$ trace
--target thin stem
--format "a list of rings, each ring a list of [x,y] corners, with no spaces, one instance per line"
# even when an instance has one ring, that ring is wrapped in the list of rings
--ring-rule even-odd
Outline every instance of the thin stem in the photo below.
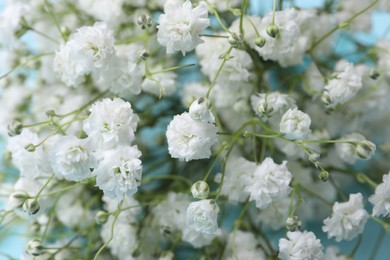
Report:
[[[158,71],[150,72],[150,75],[153,75],[166,72],[174,71],[180,69],[186,68],[189,67],[197,65],[195,64],[186,64],[188,65],[177,66],[169,68],[163,69]]]
[[[275,19],[276,7],[277,3],[276,5],[276,0],[274,0],[273,3],[273,10],[272,23],[270,24],[274,25],[275,23]]]
[[[229,36],[218,35],[204,34],[199,35],[204,37],[219,38],[229,38]]]
[[[59,117],[66,117],[73,114],[78,113],[78,112],[83,110],[96,101],[101,98],[109,92],[109,90],[107,90],[103,92],[98,95],[93,99],[91,100],[87,103],[81,107],[68,113],[63,115],[59,115]]]
[[[28,29],[45,38],[48,40],[53,42],[54,43],[59,44],[59,41],[58,41],[50,36],[36,29],[31,27],[27,27],[27,29]]]
[[[55,176],[55,174],[52,174],[49,178],[45,183],[43,186],[34,197],[35,202],[36,201],[44,190],[53,179]]]
[[[154,180],[162,180],[166,179],[171,180],[177,180],[183,182],[189,186],[190,187],[192,186],[192,182],[188,179],[182,176],[178,175],[166,175],[162,176],[153,176],[147,177],[142,180],[142,183],[146,183],[150,182]]]
[[[123,199],[118,205],[117,211],[114,214],[114,219],[112,223],[111,229],[111,233],[109,239],[103,244],[95,255],[94,258],[94,260],[97,260],[99,255],[101,254],[101,253],[107,246],[112,240],[114,236],[114,228],[118,218],[121,212],[121,207],[124,201]]]
[[[247,4],[247,0],[242,0],[241,6],[240,21],[239,27],[240,29],[240,34],[243,35],[244,35],[243,22],[243,18],[245,13],[245,9]]]
[[[363,173],[359,173],[356,176],[356,180],[357,178],[358,182],[362,183],[366,183],[370,185],[372,189],[373,188],[374,189],[379,185],[376,183],[370,178],[364,174]]]
[[[346,27],[348,25],[359,16],[370,9],[379,2],[379,0],[375,0],[369,5],[365,8],[340,24],[335,27],[321,37],[320,38],[320,39],[314,42],[309,51],[310,52],[311,52],[320,44],[331,35],[339,29]],[[277,0],[273,0],[275,1]]]
[[[64,41],[67,41],[67,37],[61,28],[57,19],[53,11],[49,2],[47,1],[49,0],[45,0],[45,2],[46,8],[52,18],[57,29],[61,36]]]
[[[232,52],[233,47],[230,47],[226,53],[224,54],[223,55],[223,61],[220,66],[210,86],[205,97],[208,98],[212,89],[215,84],[215,83],[223,68],[228,59],[228,55],[229,57],[231,50]]]

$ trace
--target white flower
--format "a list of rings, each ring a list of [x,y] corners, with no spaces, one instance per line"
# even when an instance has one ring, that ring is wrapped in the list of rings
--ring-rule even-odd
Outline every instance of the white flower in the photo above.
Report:
[[[142,163],[139,159],[141,152],[139,151],[137,146],[118,146],[117,148],[110,150],[104,151],[102,155],[102,159],[99,163],[98,167],[92,173],[97,175],[96,180],[96,185],[109,197],[114,199],[121,200],[126,196],[131,197],[136,193],[141,182],[142,174]]]
[[[76,1],[79,8],[84,12],[94,17],[96,20],[105,22],[113,27],[115,27],[123,20],[124,16],[124,9],[122,7],[124,0],[101,0],[97,1],[91,0],[80,0]]]
[[[203,42],[200,36],[204,30],[210,23],[209,19],[207,18],[208,14],[206,3],[202,2],[196,7],[193,9],[191,1],[186,0],[183,4],[178,1],[168,1],[164,6],[164,14],[161,14],[158,21],[159,25],[156,27],[158,28],[157,39],[159,43],[167,47],[167,53],[173,53],[176,51],[181,51],[183,55],[187,52],[192,50],[199,44]]]
[[[311,122],[310,116],[296,108],[292,109],[289,109],[283,116],[280,123],[280,133],[282,133],[286,138],[294,140],[299,139],[304,139],[311,132],[310,128]]]
[[[87,178],[92,177],[90,168],[95,168],[97,163],[86,139],[79,139],[74,136],[61,136],[53,146],[50,152],[50,161],[53,169],[56,174],[60,177],[73,181],[80,181]]]
[[[264,118],[269,117],[277,113],[285,113],[288,109],[296,107],[295,102],[290,96],[286,94],[282,94],[276,91],[277,92],[265,93],[259,93],[251,95],[251,103],[253,111],[260,117]]]
[[[275,199],[280,198],[285,196],[289,193],[291,189],[289,186],[292,176],[286,166],[286,160],[281,165],[275,164],[272,158],[268,157],[254,170],[253,176],[247,178],[247,183],[245,187],[246,192],[250,193],[250,201],[256,200],[256,207],[260,208],[264,208],[268,206]]]
[[[342,72],[335,74],[335,79],[330,80],[328,84],[323,88],[325,89],[322,98],[328,107],[333,107],[339,104],[342,104],[352,99],[363,86],[362,81],[362,76],[357,72],[352,64],[341,61],[339,67],[343,67]],[[336,68],[338,67],[336,64]]]
[[[293,232],[287,232],[287,239],[283,238],[279,240],[279,253],[278,257],[284,260],[303,260],[301,259],[310,260],[318,260],[323,258],[323,247],[320,240],[316,238],[315,234],[312,232],[303,231],[305,232],[298,231]]]
[[[335,237],[336,241],[339,242],[342,240],[351,240],[361,233],[362,233],[365,225],[369,217],[367,212],[363,206],[363,197],[361,193],[355,194],[350,194],[349,201],[341,203],[337,202],[333,205],[332,211],[332,215],[324,220],[324,225],[322,228],[323,231],[328,233],[328,238]]]
[[[187,209],[186,215],[187,223],[190,227],[199,232],[207,234],[215,234],[218,229],[217,217],[218,219],[219,208],[215,201],[209,199],[207,200],[202,200],[194,202],[191,202]]]
[[[256,163],[249,161],[242,157],[236,157],[232,155],[228,159],[226,163],[224,180],[221,191],[221,195],[227,196],[229,201],[235,203],[240,202],[244,202],[249,195],[249,194],[244,188],[246,184],[246,179],[251,177],[253,173],[256,169]],[[216,181],[220,184],[221,174],[216,175]]]
[[[99,23],[95,23],[94,26],[85,26],[78,29],[76,33],[72,35],[67,43],[61,45],[54,58],[54,71],[58,73],[62,80],[69,86],[74,86],[84,82],[84,76],[100,70],[106,70],[112,58],[115,57],[114,40],[113,34],[106,24],[101,22]]]
[[[388,217],[390,214],[390,195],[389,197],[390,191],[390,173],[388,174],[383,175],[383,183],[380,184],[376,187],[375,192],[369,199],[370,202],[374,205],[373,210],[373,215],[375,216],[379,216],[383,215],[384,217]]]
[[[264,253],[261,249],[260,245],[254,234],[250,232],[246,232],[239,230],[230,233],[228,239],[227,245],[223,255],[223,259],[230,260],[240,259],[257,260],[263,260],[267,259]]]
[[[130,103],[118,98],[111,99],[106,98],[93,104],[90,110],[92,112],[89,116],[83,123],[83,129],[90,139],[93,144],[99,147],[111,148],[118,144],[130,144],[134,139],[134,133],[136,129],[139,118],[134,114]]]
[[[214,116],[210,110],[211,105],[208,99],[203,97],[196,99],[191,105],[189,109],[189,113],[192,118],[192,119],[201,121],[209,123],[214,123],[215,119]]]
[[[183,159],[187,161],[208,158],[211,156],[211,146],[217,142],[218,142],[217,129],[213,124],[193,120],[189,114],[187,112],[175,116],[168,126],[166,134],[168,145],[168,149],[171,156],[175,158]]]

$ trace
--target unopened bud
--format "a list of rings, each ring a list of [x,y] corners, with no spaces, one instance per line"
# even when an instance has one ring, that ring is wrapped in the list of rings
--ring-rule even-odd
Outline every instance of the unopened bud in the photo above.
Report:
[[[239,48],[243,41],[243,38],[241,34],[238,34],[233,32],[230,36],[229,35],[228,41],[233,48]]]
[[[16,191],[10,195],[10,201],[12,205],[12,208],[18,208],[22,207],[25,202],[29,197],[29,195],[24,191]]]
[[[149,51],[145,49],[141,51],[139,57],[141,60],[145,60],[149,58],[151,56]]]
[[[32,144],[29,144],[24,147],[26,151],[30,152],[34,152],[36,150],[36,146]]]
[[[266,31],[269,36],[273,38],[276,38],[278,35],[280,30],[279,29],[276,25],[272,24],[271,24],[267,26]]]
[[[137,22],[137,23],[143,31],[144,30],[147,28],[148,28],[152,27],[153,23],[152,24],[152,19],[151,17],[144,14],[142,14],[138,17]]]
[[[312,151],[309,156],[309,158],[308,158],[310,162],[315,164],[316,163],[318,162],[320,158],[320,154],[316,152],[314,152]]]
[[[209,186],[205,181],[201,180],[193,184],[191,188],[191,192],[194,198],[201,199],[206,199],[208,196],[210,191]]]
[[[319,175],[320,180],[324,182],[328,181],[329,177],[329,172],[325,170],[322,170]]]
[[[47,112],[46,110],[46,115],[49,117],[53,117],[57,116],[56,112],[53,110],[48,110]]]
[[[369,75],[371,79],[375,80],[378,79],[379,75],[380,77],[380,73],[377,71],[373,69],[374,70],[371,70]]]
[[[34,240],[30,240],[27,244],[26,253],[34,256],[38,256],[42,254],[44,250],[44,248],[41,241],[37,239],[32,239]]]
[[[326,105],[328,106],[332,104],[333,102],[331,98],[328,93],[328,92],[325,91],[321,97],[322,102]]]
[[[266,43],[266,39],[264,37],[260,36],[256,38],[255,41],[256,46],[260,47],[260,48],[264,46]]]
[[[366,140],[359,142],[356,146],[356,155],[360,158],[366,160],[370,159],[375,152],[376,150],[376,145],[373,143],[367,140]]]
[[[95,220],[97,224],[105,224],[107,222],[109,215],[107,212],[103,211],[98,211],[95,216]]]
[[[35,199],[28,199],[24,202],[23,206],[23,210],[30,215],[35,215],[40,210],[40,206],[37,200]]]
[[[295,231],[299,229],[300,228],[302,223],[301,222],[298,217],[299,216],[291,216],[293,217],[288,217],[286,221],[286,223],[285,225],[287,230],[291,231]]]
[[[16,136],[20,134],[21,134],[23,128],[23,124],[18,120],[14,120],[9,124],[7,128],[8,130],[8,135],[12,137],[12,136]]]
[[[273,105],[272,107],[269,103],[265,102],[259,105],[257,110],[259,111],[257,112],[263,116],[265,116],[269,117],[273,111],[274,110]]]

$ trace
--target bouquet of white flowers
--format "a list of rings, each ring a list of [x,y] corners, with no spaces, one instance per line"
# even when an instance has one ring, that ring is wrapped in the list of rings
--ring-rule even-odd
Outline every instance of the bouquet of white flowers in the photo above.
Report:
[[[355,33],[371,29],[370,18],[374,10],[390,11],[390,2],[385,0],[341,1],[328,0],[316,9],[299,9],[293,1],[269,0],[273,10],[261,17],[252,8],[256,1],[244,0],[63,0],[9,0],[0,14],[0,55],[1,59],[0,94],[0,138],[5,147],[2,151],[4,164],[1,168],[0,241],[6,241],[16,226],[23,224],[22,237],[26,238],[24,254],[19,259],[282,259],[295,260],[369,258],[374,259],[386,232],[390,232],[390,41],[382,38],[371,45],[358,39]],[[377,223],[382,230],[369,254],[360,255],[359,247],[368,221]],[[328,241],[356,240],[353,250],[345,251],[342,247],[328,246]],[[340,40],[349,45],[352,52],[337,50]],[[313,229],[313,223],[322,227],[328,238]]]

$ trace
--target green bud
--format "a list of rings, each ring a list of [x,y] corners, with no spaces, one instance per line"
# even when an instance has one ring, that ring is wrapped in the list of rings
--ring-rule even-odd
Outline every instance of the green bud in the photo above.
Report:
[[[97,224],[105,224],[107,222],[109,215],[107,212],[103,211],[98,211],[95,216],[95,220]]]
[[[10,199],[12,202],[12,207],[17,208],[18,208],[22,207],[25,202],[29,197],[29,195],[24,191],[16,191],[10,195]]]
[[[201,199],[205,199],[208,197],[210,190],[209,186],[206,181],[200,180],[193,184],[191,188],[191,192],[194,198]]]
[[[230,36],[229,35],[228,41],[233,48],[239,48],[243,41],[243,38],[241,34],[238,34],[233,32]]]
[[[269,36],[273,38],[276,38],[278,35],[280,31],[278,27],[276,25],[272,24],[271,24],[267,26],[266,31]]]
[[[328,93],[328,92],[325,91],[321,97],[322,102],[327,106],[330,106],[333,102],[331,98]]]
[[[140,59],[145,61],[146,60],[151,56],[149,51],[145,49],[141,51],[139,57]]]
[[[138,17],[137,22],[138,26],[143,30],[146,30],[144,29],[152,27],[153,23],[152,24],[152,19],[151,17],[144,14],[142,14]]]
[[[329,172],[325,170],[322,170],[319,175],[320,180],[324,182],[326,182],[329,178]]]
[[[32,144],[29,144],[24,147],[26,151],[30,152],[34,152],[36,150],[36,146]]]
[[[266,43],[266,39],[264,37],[260,36],[256,38],[255,41],[256,46],[260,47],[260,48],[264,46]]]
[[[356,146],[356,155],[360,158],[366,160],[370,159],[375,152],[376,150],[376,145],[373,143],[367,140],[366,140],[359,142]]]
[[[8,130],[8,135],[12,137],[21,134],[23,128],[23,124],[18,120],[14,120],[9,124],[7,128]]]
[[[287,230],[291,231],[295,231],[299,229],[300,228],[302,223],[300,222],[302,221],[300,221],[298,216],[292,216],[287,218],[285,226]]]
[[[23,206],[23,210],[30,215],[35,215],[40,210],[40,206],[37,200],[33,199],[28,199],[24,202]]]
[[[37,239],[33,239],[27,243],[26,253],[34,256],[38,256],[42,254],[44,250],[44,248],[41,241]]]

